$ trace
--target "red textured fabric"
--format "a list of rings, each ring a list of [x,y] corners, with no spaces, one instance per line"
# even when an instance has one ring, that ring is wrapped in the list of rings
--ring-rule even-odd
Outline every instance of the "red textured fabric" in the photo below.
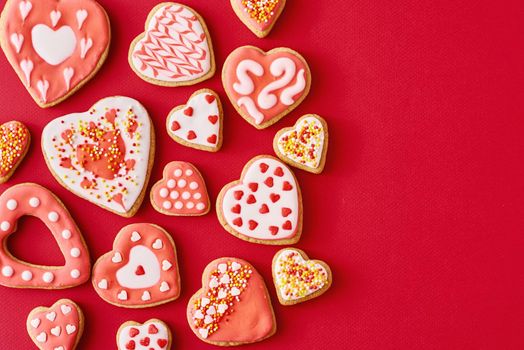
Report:
[[[524,349],[522,326],[524,318],[524,275],[522,271],[524,236],[524,120],[524,8],[521,0],[475,2],[414,0],[399,1],[291,0],[268,39],[258,39],[237,19],[227,0],[213,1],[184,0],[204,17],[212,34],[219,71],[228,53],[240,45],[251,44],[266,50],[285,45],[302,53],[312,68],[313,84],[310,95],[298,109],[271,128],[258,132],[237,114],[222,91],[219,72],[212,79],[195,87],[163,88],[145,83],[132,72],[126,61],[130,41],[142,31],[145,19],[155,1],[100,0],[111,18],[113,39],[107,62],[93,80],[68,100],[54,108],[43,110],[35,105],[4,57],[0,55],[0,121],[16,119],[28,124],[34,140],[26,160],[8,183],[0,186],[1,191],[14,184],[29,181],[40,183],[55,192],[67,205],[85,235],[93,259],[108,251],[119,228],[134,222],[153,222],[166,228],[176,240],[181,267],[182,295],[177,301],[152,309],[130,310],[117,308],[102,301],[89,284],[61,291],[18,290],[1,287],[0,340],[2,350],[35,348],[25,330],[25,317],[34,306],[49,305],[63,296],[77,301],[86,314],[86,330],[78,349],[115,349],[115,333],[121,323],[128,320],[144,321],[155,316],[168,322],[174,334],[174,349],[213,349],[193,336],[185,318],[186,301],[200,286],[201,273],[208,262],[223,255],[248,259],[264,276],[272,297],[279,328],[275,336],[249,349]],[[296,170],[304,198],[304,233],[297,247],[330,264],[334,275],[333,289],[314,301],[294,306],[279,306],[271,279],[271,258],[278,248],[243,242],[223,231],[214,213],[198,218],[170,218],[155,212],[147,200],[134,218],[124,219],[83,201],[60,186],[46,168],[39,145],[42,127],[53,118],[76,111],[84,111],[103,96],[126,95],[141,100],[151,114],[157,131],[157,151],[151,184],[161,178],[163,166],[171,160],[191,161],[202,171],[213,199],[224,184],[238,178],[244,163],[257,154],[272,153],[272,137],[279,128],[291,125],[304,113],[318,113],[330,123],[330,144],[325,172],[319,176]],[[163,123],[171,108],[186,101],[193,91],[205,87],[217,90],[225,107],[225,137],[223,149],[215,155],[176,145],[166,134]],[[32,218],[22,221],[9,245],[17,256],[41,263],[60,263],[59,251],[41,223]]]

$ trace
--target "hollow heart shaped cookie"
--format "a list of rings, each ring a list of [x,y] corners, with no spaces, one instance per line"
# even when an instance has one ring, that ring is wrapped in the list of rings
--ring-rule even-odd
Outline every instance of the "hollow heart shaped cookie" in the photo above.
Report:
[[[110,40],[110,26],[106,11],[94,0],[8,0],[2,14],[0,29],[0,41],[2,48],[15,71],[37,104],[42,107],[49,107],[57,104],[71,95],[90,79],[101,66],[107,56]]]
[[[17,121],[11,121],[0,125],[0,184],[5,182],[10,178],[25,156],[29,148],[31,136],[25,125]]]
[[[198,338],[208,343],[223,346],[231,346],[257,342],[261,341],[273,335],[276,331],[276,322],[271,302],[264,280],[251,264],[246,261],[236,258],[219,258],[207,265],[202,276],[202,288],[191,297],[187,309],[187,317],[189,325]]]
[[[201,174],[191,163],[179,161],[174,161],[166,165],[163,172],[163,179],[158,182],[152,187],[150,195],[151,202],[153,206],[157,211],[166,215],[175,216],[198,216],[207,214],[210,209],[210,202],[205,183]]]
[[[235,12],[240,19],[254,34],[260,38],[266,37],[272,29],[283,10],[285,6],[285,0],[231,0],[231,4]]]
[[[223,109],[218,95],[213,91],[209,89],[202,89],[197,91],[191,96],[186,104],[174,108],[169,114],[167,118],[167,129],[169,136],[179,143],[183,145],[197,149],[213,152],[217,151],[221,148],[222,142],[222,131]]]
[[[181,86],[192,85],[212,77],[215,72],[215,63],[211,40],[204,20],[198,13],[189,7],[178,3],[164,2],[153,8],[148,16],[145,27],[145,32],[136,37],[129,47],[129,63],[131,67],[140,78],[152,84],[164,86]]]
[[[28,316],[26,326],[28,332],[32,340],[40,350],[74,350],[77,346],[82,335],[84,326],[84,317],[79,305],[68,299],[60,299],[50,307],[38,307],[32,310]]]
[[[167,350],[171,349],[172,336],[169,328],[163,321],[156,319],[151,319],[142,324],[134,321],[128,321],[121,325],[117,333],[117,344],[118,350],[127,350],[131,349],[138,350]]]
[[[324,119],[317,115],[309,114],[300,118],[293,127],[281,129],[275,136],[273,143],[273,147],[275,152],[279,158],[288,164],[306,171],[318,174],[322,172],[324,167],[328,145],[328,131],[327,124]]]
[[[102,299],[114,305],[129,308],[138,308],[156,306],[177,299],[180,293],[180,279],[175,245],[170,235],[159,226],[145,223],[129,225],[121,229],[114,241],[113,250],[100,257],[95,264],[93,270],[92,282],[96,291]]]
[[[235,181],[225,186],[218,196],[216,209],[219,220],[226,230],[237,237],[250,242],[272,245],[295,244],[300,238],[302,227],[302,200],[299,186],[293,173],[288,167],[277,159],[271,156],[262,155],[254,158],[245,165],[240,181]]]
[[[66,188],[77,195],[103,208],[125,217],[133,216],[139,208],[144,196],[154,158],[154,130],[147,112],[139,102],[127,97],[110,97],[98,101],[88,112],[70,114],[53,120],[44,128],[42,136],[42,150],[48,167],[57,180]]]
[[[272,268],[272,272],[278,298],[281,304],[286,305],[291,305],[303,302],[319,296],[328,290],[332,282],[332,277],[330,268],[325,262],[317,260],[309,260],[307,255],[302,250],[291,248],[285,248],[276,253],[273,259]]]
[[[305,60],[299,53],[287,48],[277,48],[266,53],[258,48],[251,46],[243,46],[233,51],[228,57],[223,67],[222,78],[224,88],[233,105],[243,118],[258,129],[263,129],[275,123],[294,109],[302,102],[309,93],[311,82],[311,73]]]
[[[62,202],[48,190],[36,184],[26,183],[11,187],[0,196],[0,262],[0,285],[17,288],[54,289],[70,288],[84,283],[89,279],[91,266],[88,251],[80,231]],[[16,231],[18,219],[25,215],[36,217],[43,221],[50,230],[56,241],[64,257],[65,266],[47,266],[31,264],[17,259],[7,251],[7,238]]]

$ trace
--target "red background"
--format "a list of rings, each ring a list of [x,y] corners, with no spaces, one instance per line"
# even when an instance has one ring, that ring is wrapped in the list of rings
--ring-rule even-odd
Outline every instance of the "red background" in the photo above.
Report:
[[[297,110],[269,129],[257,131],[237,115],[222,90],[219,73],[210,81],[188,88],[159,88],[141,81],[131,70],[126,62],[129,43],[143,28],[144,20],[156,1],[99,0],[111,17],[113,41],[107,62],[93,80],[65,102],[47,111],[37,107],[1,54],[0,119],[16,119],[28,124],[34,141],[26,160],[8,183],[0,186],[1,190],[19,182],[34,181],[51,188],[66,203],[84,233],[94,259],[109,250],[117,230],[131,222],[153,222],[161,225],[173,235],[178,249],[183,291],[179,300],[160,307],[140,310],[119,309],[102,301],[89,284],[63,291],[18,290],[1,287],[0,337],[3,350],[35,348],[25,331],[25,317],[36,305],[49,305],[61,297],[71,297],[83,307],[87,322],[80,349],[114,349],[117,326],[131,318],[140,322],[156,316],[168,322],[174,334],[174,349],[211,349],[191,333],[184,316],[187,299],[199,288],[201,272],[209,261],[223,255],[249,259],[267,280],[280,328],[275,336],[251,349],[523,349],[524,308],[523,237],[524,217],[523,114],[524,104],[524,4],[519,0],[500,3],[415,0],[395,1],[291,0],[269,38],[261,40],[252,35],[235,16],[227,1],[184,0],[204,17],[211,31],[219,70],[228,53],[240,45],[251,44],[267,50],[280,46],[292,47],[305,56],[311,67],[314,82],[310,95]],[[147,200],[134,218],[123,219],[74,196],[57,183],[46,168],[39,145],[42,127],[55,116],[86,110],[100,98],[118,94],[133,97],[145,104],[155,123],[158,143],[151,184],[160,178],[163,165],[172,160],[192,161],[203,172],[213,199],[224,184],[238,177],[244,164],[253,156],[272,152],[272,137],[280,127],[289,126],[304,113],[318,113],[326,118],[331,130],[326,170],[321,176],[295,171],[304,193],[304,235],[297,246],[332,265],[334,284],[326,295],[301,305],[285,307],[277,303],[271,279],[271,258],[278,248],[242,242],[224,231],[213,213],[201,218],[169,218],[154,211]],[[225,106],[225,143],[217,155],[178,146],[166,134],[163,123],[170,109],[186,101],[193,91],[204,86],[219,91]],[[26,219],[9,244],[17,256],[41,263],[60,263],[59,253],[45,227],[35,219]]]

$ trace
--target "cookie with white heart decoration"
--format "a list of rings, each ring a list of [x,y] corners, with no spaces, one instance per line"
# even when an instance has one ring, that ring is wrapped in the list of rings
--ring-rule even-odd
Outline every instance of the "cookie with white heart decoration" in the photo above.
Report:
[[[43,108],[55,105],[67,98],[88,81],[98,70],[105,60],[110,44],[110,29],[109,20],[105,11],[98,3],[92,0],[8,0],[1,17],[0,26],[0,43],[4,52],[15,71],[37,104]]]
[[[203,18],[195,11],[189,7],[178,3],[165,2],[158,5],[152,9],[146,21],[145,32],[136,37],[130,46],[128,59],[131,67],[138,76],[149,83],[162,86],[183,86],[192,85],[212,77],[215,72],[215,60],[210,36]]]
[[[174,108],[169,114],[167,118],[167,129],[169,136],[179,143],[188,147],[212,152],[216,152],[221,148],[222,142],[223,109],[218,95],[213,91],[209,89],[202,89],[197,91],[191,96],[186,104]]]
[[[285,0],[230,0],[232,7],[239,18],[254,34],[260,38],[266,37],[272,29],[283,10],[286,2]]]
[[[26,324],[27,331],[36,346],[41,350],[74,350],[77,346],[83,333],[84,325],[84,317],[79,305],[68,299],[60,299],[50,307],[38,307],[32,310],[28,316]]]
[[[147,111],[138,101],[127,97],[110,97],[100,100],[86,112],[69,114],[51,121],[44,129],[42,135],[42,148],[45,160],[50,170],[59,183],[75,194],[101,207],[124,217],[132,217],[139,208],[144,196],[154,158],[154,130]]]
[[[163,321],[156,319],[151,319],[142,324],[134,321],[126,322],[120,326],[117,335],[117,344],[118,350],[167,350],[171,349],[172,337],[170,329]]]
[[[120,307],[135,308],[151,307],[169,302],[178,298],[180,293],[180,278],[175,245],[173,240],[169,234],[159,226],[145,223],[138,223],[129,225],[121,229],[114,241],[113,249],[99,258],[95,264],[93,270],[92,283],[99,296],[107,302]]]
[[[219,194],[216,207],[218,218],[222,225],[228,232],[241,239],[251,242],[272,245],[294,244],[300,239],[302,228],[302,198],[298,183],[293,173],[284,163],[272,156],[262,155],[254,158],[245,165],[240,180],[232,182],[224,187]]]
[[[0,184],[4,183],[10,178],[25,156],[29,148],[31,137],[28,129],[23,123],[16,121],[10,121],[0,125]]]

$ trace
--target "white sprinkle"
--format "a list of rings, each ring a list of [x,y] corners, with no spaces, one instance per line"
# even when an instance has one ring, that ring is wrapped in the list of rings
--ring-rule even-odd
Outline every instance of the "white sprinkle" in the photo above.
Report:
[[[53,211],[48,214],[48,219],[52,222],[57,222],[59,218],[59,216],[57,212],[56,212]]]
[[[40,204],[40,200],[36,197],[31,197],[29,201],[29,205],[34,208],[38,207]]]
[[[10,266],[4,266],[2,269],[2,275],[6,277],[11,277],[14,273],[14,271],[12,267]]]
[[[163,208],[167,210],[171,209],[172,205],[173,204],[169,201],[164,201],[163,204]]]
[[[176,169],[174,172],[174,176],[176,177],[180,177],[182,174],[182,170],[180,169]]]
[[[161,198],[166,198],[169,194],[169,190],[166,188],[162,188],[159,193]]]
[[[30,271],[26,270],[22,272],[21,276],[24,281],[29,281],[33,278],[33,274]]]
[[[192,195],[188,192],[186,191],[182,193],[182,198],[185,200],[189,199],[191,196]]]
[[[187,183],[186,180],[182,179],[181,178],[178,182],[178,186],[181,188],[184,188],[185,187]]]
[[[0,225],[0,229],[3,231],[7,231],[9,230],[11,226],[9,222],[7,221],[3,221]]]
[[[189,186],[190,188],[190,189],[194,190],[198,188],[199,187],[197,182],[193,181],[194,182],[191,182]]]
[[[18,202],[16,200],[12,199],[11,199],[7,201],[6,206],[9,210],[14,211],[17,207],[18,206]]]
[[[62,233],[62,237],[67,240],[67,239],[71,238],[71,231],[66,229],[67,230],[63,230]]]
[[[174,179],[170,179],[169,181],[168,179],[167,186],[170,189],[172,189],[176,187],[176,181]]]
[[[73,269],[70,273],[71,277],[75,279],[79,278],[80,276],[80,271],[77,269]]]
[[[54,277],[53,273],[49,272],[45,272],[42,277],[43,281],[47,283],[51,283],[54,279]]]
[[[70,254],[71,256],[76,258],[80,256],[81,252],[79,248],[75,247],[71,249]]]

